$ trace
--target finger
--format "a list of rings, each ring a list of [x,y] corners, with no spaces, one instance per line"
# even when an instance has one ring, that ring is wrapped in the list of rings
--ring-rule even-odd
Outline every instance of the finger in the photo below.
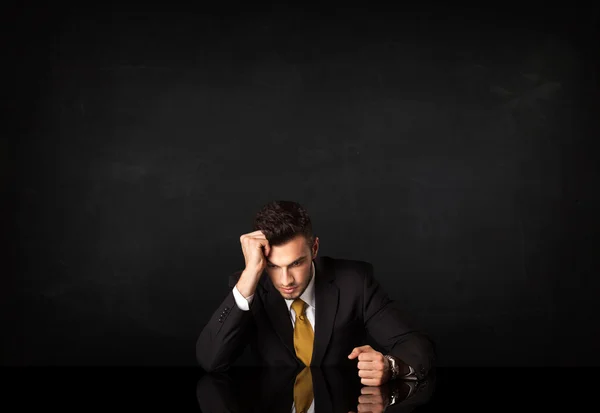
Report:
[[[371,370],[383,372],[386,368],[386,363],[385,361],[376,359],[377,360],[366,361],[359,361],[359,363],[369,363],[366,365],[370,366],[366,369]],[[360,356],[363,356],[361,355],[363,354],[359,355],[359,360],[360,360]]]
[[[244,237],[246,238],[241,238],[240,241],[243,246],[247,246],[255,244],[262,245],[268,244],[268,240],[266,238],[258,237]]]
[[[361,394],[366,395],[377,394],[381,394],[381,390],[379,387],[373,386],[363,386],[361,389]]]
[[[370,378],[361,378],[361,384],[368,386],[379,386],[380,384],[380,379]]]
[[[378,379],[382,378],[384,373],[383,371],[375,370],[359,370],[359,376],[365,378],[369,378]]]
[[[382,397],[381,395],[362,395],[358,397],[358,402],[362,404],[380,404],[383,402]]]
[[[376,370],[376,366],[374,362],[371,361],[359,361],[357,365],[357,366],[359,369],[368,370]],[[360,360],[360,356],[359,359]]]
[[[264,236],[264,232],[261,230],[257,230],[252,232],[246,234],[246,235],[251,236],[260,235]]]
[[[266,239],[266,236],[264,234],[260,233],[259,234],[251,235],[250,238],[257,239]]]
[[[358,348],[354,348],[348,356],[349,359],[353,359],[357,357],[360,353],[360,350]]]
[[[371,404],[359,404],[357,407],[357,412],[366,413],[374,413],[380,411],[381,411],[381,409],[377,409],[377,407]]]
[[[387,364],[386,360],[382,357],[378,356],[377,354],[373,355],[372,353],[361,353],[358,358],[360,359],[359,363],[370,363],[366,366],[370,366],[367,368],[371,370],[381,371],[385,371]]]
[[[372,370],[358,370],[358,376],[364,378],[375,378],[377,373],[376,371]]]
[[[261,246],[264,246],[264,255],[267,256],[269,255],[271,248],[268,241],[265,241],[263,244],[261,241]]]
[[[371,349],[371,346],[367,345],[363,346],[362,346],[354,348],[350,354],[349,354],[348,358],[352,359],[354,358],[363,352],[369,350],[367,349]]]
[[[363,351],[358,356],[360,361],[375,361],[381,358],[379,355],[380,355],[380,353],[373,351],[369,352],[368,350],[367,352]]]
[[[247,244],[247,245],[251,245],[253,247],[261,248],[264,246],[269,246],[269,244],[268,240],[260,238],[251,238],[253,239],[248,239]]]
[[[246,233],[241,235],[240,237],[240,241],[247,239],[259,237],[264,237],[266,238],[262,232],[263,231],[253,231],[255,232]]]
[[[267,256],[269,255],[271,248],[269,242],[266,238],[262,237],[249,237],[251,238],[247,238],[242,242],[246,242],[246,247],[251,243],[249,242],[253,242],[256,243],[252,246],[262,251],[264,246],[264,255]]]
[[[362,413],[381,413],[385,412],[383,404],[374,404],[371,403],[367,404],[360,404],[356,407],[360,407],[359,412]]]

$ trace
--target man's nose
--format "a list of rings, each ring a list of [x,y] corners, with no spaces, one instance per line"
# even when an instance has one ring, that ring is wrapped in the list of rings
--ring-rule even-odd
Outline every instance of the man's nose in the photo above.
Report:
[[[283,269],[282,272],[281,281],[282,285],[286,286],[287,285],[293,284],[293,278],[291,274],[287,269]]]

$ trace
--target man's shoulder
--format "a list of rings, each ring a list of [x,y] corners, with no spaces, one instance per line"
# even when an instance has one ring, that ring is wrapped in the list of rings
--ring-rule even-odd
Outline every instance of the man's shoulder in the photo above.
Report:
[[[364,260],[340,257],[322,256],[322,267],[327,271],[332,273],[336,279],[345,282],[364,282],[365,278],[372,277],[373,273],[373,264],[368,261]]]
[[[363,271],[372,268],[372,264],[365,260],[353,259],[349,258],[328,256],[320,257],[327,266],[332,267],[339,271]]]

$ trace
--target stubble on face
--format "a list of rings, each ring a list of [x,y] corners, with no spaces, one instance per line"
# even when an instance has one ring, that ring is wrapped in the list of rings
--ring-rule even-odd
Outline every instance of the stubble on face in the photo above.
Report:
[[[311,281],[313,276],[312,271],[312,266],[313,264],[311,260],[311,264],[309,268],[309,275],[307,279],[306,283],[302,289],[303,290],[295,290],[294,292],[290,293],[289,294],[284,292],[280,291],[280,293],[284,299],[293,300],[294,300],[300,297],[304,292],[307,288]]]
[[[273,270],[268,269],[269,276],[273,284],[280,294],[284,299],[293,300],[301,296],[304,292],[311,281],[313,276],[313,267],[316,254],[315,247],[319,245],[317,237],[313,242],[313,246],[306,250],[306,239],[301,235],[282,245],[272,247],[271,252],[268,257],[268,268],[273,268]],[[284,286],[280,282],[280,278],[276,268],[279,265],[289,265],[288,271],[296,273],[294,277],[289,278],[294,280],[292,285],[287,285],[295,288],[290,294],[283,291]],[[308,265],[303,263],[293,268],[295,263],[301,259],[308,260]],[[296,272],[303,270],[300,275]],[[275,262],[272,261],[275,257]]]

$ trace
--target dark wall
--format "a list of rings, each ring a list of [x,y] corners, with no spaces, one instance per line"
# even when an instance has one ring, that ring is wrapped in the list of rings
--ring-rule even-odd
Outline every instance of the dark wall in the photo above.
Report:
[[[465,11],[427,7],[376,13],[363,9],[311,13],[282,8],[266,13],[229,8],[184,14],[158,9],[141,12],[63,8],[14,10],[6,19],[5,56],[13,70],[7,80],[7,129],[2,150],[5,273],[2,277],[3,364],[195,364],[194,345],[199,331],[227,292],[227,275],[244,267],[238,236],[250,230],[254,212],[269,199],[295,199],[308,208],[321,243],[320,255],[371,261],[384,288],[437,343],[442,365],[599,364],[597,230],[593,220],[598,204],[594,142],[598,136],[598,62],[596,45],[598,9],[567,10],[563,9],[527,11],[498,6]]]

